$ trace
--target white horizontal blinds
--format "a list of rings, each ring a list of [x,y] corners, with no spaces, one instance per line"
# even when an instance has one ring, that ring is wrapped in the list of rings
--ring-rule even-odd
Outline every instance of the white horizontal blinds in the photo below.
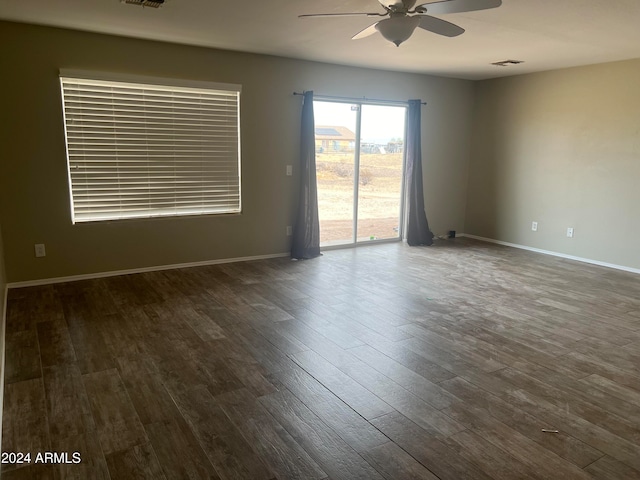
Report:
[[[74,222],[172,215],[235,213],[240,211],[239,104],[239,91],[150,85],[62,77],[68,160],[71,186]]]

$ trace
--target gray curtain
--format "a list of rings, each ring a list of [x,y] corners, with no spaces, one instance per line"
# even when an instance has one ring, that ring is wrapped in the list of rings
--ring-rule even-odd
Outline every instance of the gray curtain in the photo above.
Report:
[[[296,259],[310,259],[321,255],[320,248],[316,171],[315,152],[315,133],[313,103],[313,91],[304,92],[301,127],[300,180],[300,191],[297,220],[294,227],[291,256]]]
[[[410,100],[408,110],[407,135],[407,219],[407,242],[410,246],[427,245],[433,245],[433,234],[430,230],[426,216],[424,205],[423,178],[422,173],[421,134],[421,100]]]

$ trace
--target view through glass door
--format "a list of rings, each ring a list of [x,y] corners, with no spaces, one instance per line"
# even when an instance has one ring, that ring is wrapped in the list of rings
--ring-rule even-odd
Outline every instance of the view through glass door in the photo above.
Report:
[[[369,104],[356,104],[327,101],[314,101],[316,157],[321,246],[341,245],[380,240],[398,239],[401,235],[402,198],[406,107]]]

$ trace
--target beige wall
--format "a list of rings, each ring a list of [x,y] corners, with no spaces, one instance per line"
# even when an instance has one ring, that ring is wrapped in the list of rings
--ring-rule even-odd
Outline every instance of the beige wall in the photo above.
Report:
[[[3,309],[4,309],[5,295],[6,280],[5,269],[4,252],[2,236],[2,230],[0,226],[0,322],[2,321]]]
[[[318,94],[396,99],[422,98],[430,104],[423,110],[423,143],[426,208],[434,232],[463,228],[473,92],[473,83],[466,81],[345,67],[223,51],[0,22],[0,104],[2,108],[0,128],[0,219],[4,233],[7,278],[12,282],[161,265],[288,252],[290,246],[284,228],[292,223],[295,213],[297,159],[301,98],[292,95],[293,91],[315,90]],[[58,69],[62,68],[94,70],[242,84],[243,215],[226,217],[193,217],[72,225],[70,219]],[[45,243],[47,257],[34,259],[33,244]],[[285,165],[294,164],[294,179],[285,176]]]
[[[477,83],[465,232],[485,237],[633,268],[640,268],[640,118],[640,60],[635,60],[485,81]],[[575,238],[566,237],[567,226],[575,228]],[[538,232],[531,232],[531,221],[539,222]]]

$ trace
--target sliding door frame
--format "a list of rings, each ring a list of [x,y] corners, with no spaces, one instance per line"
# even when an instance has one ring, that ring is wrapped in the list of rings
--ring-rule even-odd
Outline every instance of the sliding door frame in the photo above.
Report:
[[[314,102],[339,103],[357,106],[356,123],[356,138],[354,150],[354,174],[353,191],[354,195],[353,206],[353,235],[350,243],[335,245],[321,246],[321,250],[331,250],[355,247],[365,245],[396,242],[405,240],[406,220],[406,161],[407,155],[406,151],[408,111],[408,102],[351,98],[343,97],[336,97],[318,95],[314,97]],[[358,242],[357,238],[358,232],[358,215],[360,164],[362,109],[363,105],[399,107],[405,109],[402,161],[402,178],[400,192],[400,205],[398,221],[398,236],[394,238],[370,240],[366,242]]]

